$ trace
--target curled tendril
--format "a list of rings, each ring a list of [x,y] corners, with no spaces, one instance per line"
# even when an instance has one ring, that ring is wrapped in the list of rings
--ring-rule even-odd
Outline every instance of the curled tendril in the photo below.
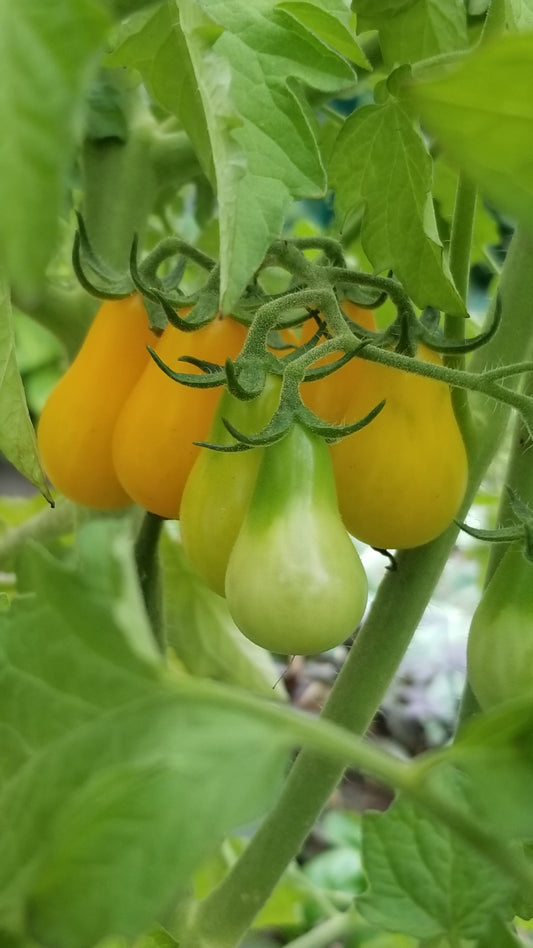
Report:
[[[322,420],[303,404],[300,404],[295,413],[295,418],[309,429],[313,433],[322,437],[329,443],[334,443],[342,439],[351,435],[365,427],[381,412],[385,405],[385,400],[381,400],[369,413],[351,424],[343,425],[328,424]]]
[[[349,297],[345,297],[348,299],[361,309],[366,309],[375,310],[382,306],[386,301],[388,297],[388,293],[384,290],[379,292],[376,296],[368,296],[368,298],[353,300]],[[337,284],[336,286],[337,292],[342,284]],[[351,285],[352,292],[353,294],[353,285]]]
[[[101,299],[122,299],[128,296],[133,292],[134,286],[128,274],[121,273],[108,266],[95,252],[90,241],[82,214],[76,211],[78,226],[74,239],[72,254],[73,269],[80,284],[89,294]],[[88,271],[93,275],[89,276]]]
[[[264,362],[251,364],[249,360],[244,366],[239,366],[228,357],[225,364],[225,378],[229,392],[241,401],[245,401],[253,399],[261,393],[264,387],[267,371]]]
[[[533,511],[520,497],[512,487],[506,486],[506,490],[509,500],[510,507],[517,520],[518,524],[507,527],[501,527],[491,530],[482,529],[471,526],[462,521],[456,520],[456,524],[465,532],[474,538],[494,543],[503,543],[507,544],[519,540],[526,541],[526,545],[529,550],[533,534]]]
[[[204,314],[198,315],[198,303],[191,309],[186,318],[180,316],[170,301],[162,294],[156,291],[155,298],[162,308],[170,324],[175,327],[185,332],[192,332],[206,325],[212,321],[218,312],[217,299],[213,300],[215,306],[206,306]],[[183,302],[179,304],[183,307]]]
[[[182,373],[172,370],[160,357],[153,348],[148,347],[148,351],[153,360],[168,377],[175,381],[190,387],[201,388],[213,388],[219,386],[224,385],[226,381],[225,370],[210,363],[201,363],[201,360],[197,360],[192,357],[181,357],[179,361],[188,362],[201,368],[207,373],[203,375],[199,375],[188,373]],[[203,366],[209,366],[206,372]]]
[[[461,530],[474,538],[494,543],[509,543],[523,538],[524,534],[523,529],[516,527],[507,527],[494,530],[488,530],[474,527],[462,521],[455,519],[454,521]]]
[[[255,434],[245,434],[237,429],[228,419],[222,419],[226,428],[237,442],[249,448],[273,444],[284,436],[294,422],[299,422],[313,433],[323,438],[330,444],[354,433],[369,424],[381,411],[385,404],[384,400],[379,403],[364,417],[348,425],[335,425],[326,423],[300,402],[293,404],[290,398],[280,404],[280,405],[265,428]],[[217,446],[217,450],[227,450],[227,446]]]
[[[221,365],[197,358],[192,356],[182,356],[177,360],[179,361],[188,363],[197,367],[206,374],[212,374],[224,372],[224,368]]]
[[[472,338],[463,342],[453,341],[448,341],[443,338],[438,338],[435,333],[428,329],[426,323],[420,321],[421,332],[419,334],[421,340],[429,349],[445,354],[464,354],[472,351],[487,343],[495,334],[499,328],[501,323],[502,304],[500,295],[497,294],[493,317],[488,328]]]
[[[138,256],[138,236],[134,235],[130,251],[129,263],[131,279],[133,283],[142,296],[156,303],[160,303],[161,297],[169,298],[169,285],[153,275],[158,284],[150,283],[145,275],[143,267],[139,267],[137,260]],[[176,276],[177,283],[181,278],[187,262],[185,258],[181,258],[178,262],[173,272]],[[184,298],[180,293],[175,293],[172,297],[172,306],[182,306],[187,304]]]

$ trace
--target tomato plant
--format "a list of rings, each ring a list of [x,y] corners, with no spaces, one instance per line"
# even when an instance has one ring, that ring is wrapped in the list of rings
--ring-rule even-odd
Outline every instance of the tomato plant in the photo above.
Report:
[[[222,452],[207,447],[202,449],[193,466],[184,488],[180,512],[180,527],[183,544],[190,561],[200,575],[213,590],[223,596],[225,592],[225,578],[228,560],[253,492],[259,466],[264,449],[258,447],[242,452]],[[279,400],[280,381],[274,376],[268,378],[264,391],[252,402],[242,402],[226,391],[220,396],[207,440],[215,445],[225,446],[238,444],[222,422],[224,418],[229,419],[236,427],[251,432],[260,429],[269,419]]]
[[[179,385],[167,376],[155,362],[150,359],[126,400],[117,419],[113,435],[113,460],[119,481],[129,496],[148,511],[172,519],[178,516],[183,488],[199,450],[195,442],[205,440],[220,392],[216,389],[197,389]],[[237,355],[245,339],[245,329],[233,319],[216,316],[208,325],[189,334],[169,325],[154,348],[159,358],[173,369],[179,368],[178,360],[185,355],[208,361],[216,361]],[[191,365],[192,373],[200,371]]]
[[[352,360],[333,373],[317,381],[305,383],[302,388],[302,398],[305,404],[321,418],[332,423],[339,424],[346,420],[348,405],[354,389],[360,383],[359,362]],[[342,308],[346,314],[356,324],[370,330],[376,330],[376,324],[372,311],[356,305],[349,300],[343,300]],[[316,362],[317,366],[330,364],[334,362],[335,356],[324,357]],[[309,320],[304,326],[304,332],[307,336],[317,325]]]
[[[362,416],[381,400],[385,400],[384,408],[371,424],[331,447],[340,509],[346,526],[354,536],[378,548],[404,549],[419,546],[432,540],[448,526],[459,510],[466,488],[468,472],[466,449],[454,414],[449,387],[443,383],[367,361],[356,360],[356,381],[346,412],[348,420]],[[421,345],[416,358],[439,364],[440,356]]]
[[[526,943],[532,908],[531,820],[530,563],[533,496],[532,6],[515,0],[94,0],[0,3],[2,65],[0,187],[0,944],[16,948],[237,948],[251,945],[511,948]],[[45,351],[69,365],[41,412],[34,385]],[[492,548],[481,593],[485,541],[504,543]]]
[[[367,598],[367,582],[360,560],[342,524],[338,513],[331,465],[326,445],[299,426],[294,426],[283,439],[266,448],[262,458],[254,491],[229,558],[225,581],[225,591],[230,611],[237,625],[249,639],[268,649],[285,654],[306,654],[319,652],[339,644],[353,633],[362,618]]]
[[[67,371],[53,389],[43,409],[38,426],[38,444],[45,469],[53,484],[69,498],[87,506],[102,509],[120,508],[132,503],[132,499],[120,483],[113,463],[111,445],[114,428],[119,414],[145,366],[149,363],[148,345],[153,344],[155,338],[149,327],[148,317],[140,296],[136,295],[124,300],[104,302],[97,313],[79,352]]]
[[[508,550],[490,581],[473,616],[468,639],[468,678],[473,691],[482,708],[487,709],[506,701],[530,695],[533,688],[533,624],[532,565],[519,550]]]

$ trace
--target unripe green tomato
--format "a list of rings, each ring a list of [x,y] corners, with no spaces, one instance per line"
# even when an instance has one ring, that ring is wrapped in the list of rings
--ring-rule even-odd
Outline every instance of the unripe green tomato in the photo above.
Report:
[[[533,694],[533,564],[526,559],[520,551],[512,549],[507,551],[485,590],[471,622],[467,650],[467,668],[468,680],[481,709],[486,710],[505,701]]]
[[[313,654],[329,649],[342,642],[356,629],[363,615],[367,598],[367,581],[360,559],[342,523],[338,510],[329,451],[323,440],[296,424],[283,439],[265,449],[252,498],[228,563],[225,588],[229,609],[236,624],[249,639],[271,651],[283,654]]]
[[[195,570],[214,591],[223,597],[227,564],[252,494],[264,448],[257,447],[247,450],[229,453],[202,447],[187,480],[180,505],[180,526],[182,541],[188,557]],[[262,394],[249,401],[241,401],[225,390],[218,403],[207,440],[213,444],[232,445],[236,442],[223,423],[223,417],[231,421],[235,428],[245,434],[252,434],[262,429],[271,418],[279,402],[281,378],[269,375]]]

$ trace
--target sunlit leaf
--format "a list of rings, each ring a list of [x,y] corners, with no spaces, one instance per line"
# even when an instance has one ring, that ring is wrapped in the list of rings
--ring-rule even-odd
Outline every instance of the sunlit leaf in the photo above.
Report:
[[[477,184],[482,192],[500,209],[533,229],[533,100],[532,89],[533,34],[518,33],[501,37],[474,50],[471,55],[459,64],[425,82],[420,81],[406,87],[405,93],[408,99],[419,111],[424,122],[457,166]]]
[[[10,300],[6,286],[0,276],[0,450],[19,472],[38,488],[47,499],[52,501],[38,457],[35,433],[29,414],[23,385],[18,368],[14,344],[14,331]]]
[[[400,105],[391,97],[382,104],[366,106],[356,110],[346,121],[333,152],[330,171],[338,209],[343,216],[358,206],[365,209],[361,237],[364,251],[377,272],[392,269],[420,308],[430,305],[455,313],[463,312],[463,306],[450,277],[437,229],[431,195],[431,161],[421,137]]]
[[[43,277],[45,267],[53,251],[57,233],[57,224],[66,189],[66,175],[70,170],[81,122],[84,90],[95,67],[105,33],[110,21],[102,5],[94,0],[56,0],[52,3],[37,3],[33,0],[0,3],[0,61],[2,65],[2,81],[0,85],[0,125],[2,129],[0,146],[0,256],[5,262],[10,279],[15,283],[20,296],[31,295]]]
[[[355,0],[354,7],[358,13],[358,27],[360,31],[378,28],[381,48],[385,61],[390,65],[415,62],[440,54],[464,48],[467,42],[467,32],[466,9],[463,0],[416,0],[381,3],[370,3],[366,0]]]
[[[509,910],[510,885],[495,868],[444,826],[426,815],[422,809],[400,797],[385,813],[365,813],[363,820],[363,846],[364,866],[369,882],[369,891],[359,900],[358,905],[367,920],[378,927],[420,938],[448,937],[452,940],[476,939],[485,932],[494,916]],[[463,803],[463,791],[453,772],[439,775],[448,798]]]
[[[353,83],[354,75],[348,63],[285,12],[274,9],[270,0],[257,0],[252,4],[245,0],[205,0],[201,6],[191,0],[181,0],[179,7],[180,24],[186,41],[205,115],[214,162],[219,209],[220,235],[221,297],[225,309],[230,309],[263,257],[270,242],[279,235],[292,198],[319,196],[324,192],[326,181],[320,159],[310,113],[298,89],[298,82],[332,93]]]
[[[284,769],[290,738],[259,715],[246,715],[203,690],[195,701],[193,683],[184,699],[178,682],[160,662],[137,586],[128,523],[109,519],[86,526],[66,563],[37,548],[27,551],[26,573],[35,592],[15,599],[0,623],[0,833],[3,842],[0,866],[0,928],[55,948],[90,948],[111,931],[131,937],[147,930],[172,902],[199,863],[226,832],[255,818],[272,798]]]

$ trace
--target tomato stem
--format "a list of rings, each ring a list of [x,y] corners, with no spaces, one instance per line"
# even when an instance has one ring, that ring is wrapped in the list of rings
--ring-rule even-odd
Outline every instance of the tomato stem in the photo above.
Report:
[[[296,855],[342,775],[343,767],[326,755],[304,749],[297,757],[278,800],[224,880],[195,909],[191,929],[197,945],[209,944],[238,945],[259,910],[271,893],[288,863]],[[367,619],[359,633],[325,707],[322,716],[349,729],[354,735],[365,732],[378,708],[419,622],[456,539],[457,527],[453,524],[431,544],[398,554],[398,571],[386,573],[376,595]],[[498,338],[498,350],[492,341],[476,353],[473,361],[478,372],[496,363],[495,351],[502,353],[503,362],[514,362],[524,353],[524,337],[530,334],[530,300],[533,296],[532,239],[519,228],[514,236],[502,275],[501,288],[504,316]],[[479,406],[476,435],[470,446],[470,484],[460,516],[465,516],[488,464],[495,452],[507,427],[510,407],[499,402],[496,406],[484,397]],[[465,829],[459,817],[456,827],[460,833]]]
[[[468,294],[472,237],[476,210],[477,194],[476,187],[460,173],[458,180],[450,239],[449,258],[450,270],[459,293],[466,303]],[[462,430],[471,423],[467,392],[454,388],[452,392],[452,401],[459,424]],[[462,342],[465,338],[465,322],[464,317],[446,313],[444,327],[446,338]],[[445,355],[444,362],[449,368],[465,369],[465,355]]]

